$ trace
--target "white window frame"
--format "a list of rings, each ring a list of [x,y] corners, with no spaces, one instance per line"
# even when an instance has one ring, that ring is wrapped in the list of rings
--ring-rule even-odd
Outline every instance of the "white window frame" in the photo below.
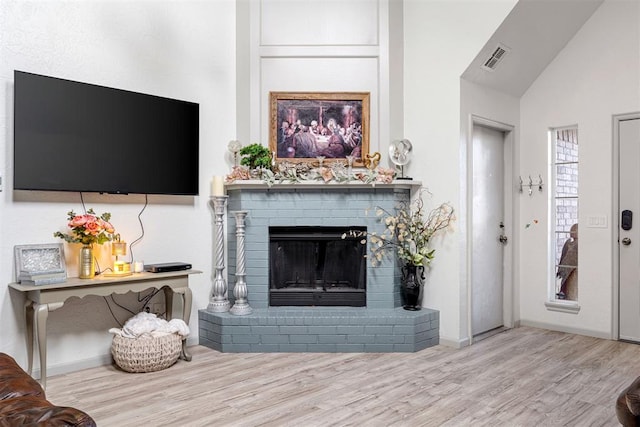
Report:
[[[573,129],[578,129],[578,125],[572,125],[568,126],[549,128],[547,136],[548,138],[548,183],[547,187],[548,203],[548,244],[547,300],[545,303],[547,310],[576,314],[580,311],[580,306],[578,301],[568,300],[561,300],[556,298],[556,225],[556,172],[557,168],[556,159],[556,139],[555,134],[559,131]],[[579,194],[578,197],[578,212],[579,210]],[[578,167],[581,162],[578,158]]]

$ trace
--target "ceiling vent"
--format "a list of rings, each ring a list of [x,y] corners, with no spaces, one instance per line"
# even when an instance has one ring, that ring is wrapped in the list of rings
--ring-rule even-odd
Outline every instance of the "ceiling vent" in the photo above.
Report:
[[[487,71],[494,71],[498,65],[510,51],[511,49],[501,44],[498,45],[493,51],[489,57],[483,62],[481,68]]]

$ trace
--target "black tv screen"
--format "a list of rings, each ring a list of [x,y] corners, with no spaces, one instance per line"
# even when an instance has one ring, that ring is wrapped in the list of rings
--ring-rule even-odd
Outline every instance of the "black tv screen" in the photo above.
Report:
[[[14,190],[94,192],[118,194],[138,193],[143,194],[197,195],[199,171],[199,104],[195,103],[23,72],[14,71]]]

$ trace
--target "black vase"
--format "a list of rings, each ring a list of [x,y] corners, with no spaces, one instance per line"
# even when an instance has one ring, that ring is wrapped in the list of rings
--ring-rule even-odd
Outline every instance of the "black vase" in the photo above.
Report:
[[[423,285],[425,277],[424,274],[424,266],[418,266],[407,264],[402,267],[401,288],[401,294],[403,301],[403,309],[413,311],[421,310],[419,303],[420,295]]]

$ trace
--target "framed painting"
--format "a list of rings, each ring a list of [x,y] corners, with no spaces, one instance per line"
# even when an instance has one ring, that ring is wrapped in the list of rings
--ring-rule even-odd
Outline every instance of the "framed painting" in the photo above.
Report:
[[[275,153],[276,160],[296,162],[318,162],[318,158],[324,158],[324,161],[341,161],[346,163],[351,158],[354,166],[363,166],[362,160],[369,152],[369,122],[370,92],[342,92],[334,93],[312,92],[270,92],[270,150]]]

